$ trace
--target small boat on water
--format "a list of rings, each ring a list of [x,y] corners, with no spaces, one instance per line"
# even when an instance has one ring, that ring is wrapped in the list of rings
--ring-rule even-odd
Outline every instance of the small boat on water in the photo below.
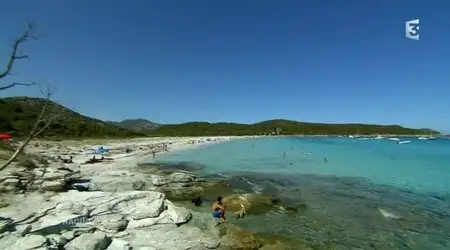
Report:
[[[428,135],[424,135],[417,138],[420,140],[437,140],[438,138],[434,136],[433,135],[431,131],[430,130]]]
[[[396,143],[401,144],[406,144],[412,142],[408,140],[404,141],[399,141]]]
[[[420,140],[437,140],[437,137],[429,136],[422,136],[417,138]]]
[[[395,137],[391,137],[393,138],[388,138],[388,140],[396,141],[400,141],[400,139]]]
[[[386,138],[380,135],[378,135],[373,139],[381,140],[379,139],[383,139]]]

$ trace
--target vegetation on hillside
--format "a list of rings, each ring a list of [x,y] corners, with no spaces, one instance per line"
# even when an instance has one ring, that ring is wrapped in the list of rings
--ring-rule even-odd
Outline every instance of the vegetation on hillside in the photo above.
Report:
[[[41,137],[79,138],[92,137],[98,138],[107,137],[130,137],[145,136],[144,134],[129,130],[95,119],[81,115],[61,105],[42,98],[18,97],[0,98],[0,133],[8,132],[16,136],[26,136],[33,126],[45,102],[50,102],[48,106],[47,112],[55,118],[46,130],[42,132]]]
[[[139,132],[144,131],[150,131],[155,129],[159,127],[160,125],[158,124],[145,119],[128,119],[118,122],[116,122],[108,121],[108,123],[118,126],[123,127],[123,128]]]
[[[357,134],[364,135],[376,134],[419,135],[431,133],[429,129],[416,129],[406,128],[396,125],[381,125],[359,124],[331,124],[313,123],[299,122],[287,120],[271,120],[253,124],[221,123],[193,122],[181,124],[164,125],[154,130],[148,132],[149,135],[158,136],[190,136],[213,135],[258,135],[275,134],[288,135],[341,135]],[[437,134],[436,130],[431,132]]]
[[[168,136],[201,136],[224,135],[261,135],[274,134],[289,135],[299,134],[310,135],[318,135],[377,134],[420,135],[429,134],[431,130],[406,128],[396,125],[343,124],[328,124],[299,122],[287,120],[271,120],[253,124],[223,123],[193,122],[179,124],[157,125],[149,121],[141,119],[127,120],[120,127],[113,124],[84,116],[51,101],[41,98],[18,97],[0,98],[0,133],[9,132],[17,136],[26,136],[27,132],[32,128],[42,107],[45,102],[52,102],[47,111],[56,116],[56,120],[42,133],[42,137],[78,138],[97,137],[95,138],[110,137]],[[431,133],[437,134],[436,130]],[[131,128],[126,130],[125,126]]]

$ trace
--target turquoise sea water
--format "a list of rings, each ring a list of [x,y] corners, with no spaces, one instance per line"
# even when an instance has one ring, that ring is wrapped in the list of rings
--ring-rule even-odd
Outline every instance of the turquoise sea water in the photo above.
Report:
[[[394,141],[386,140],[328,137],[273,137],[265,138],[236,140],[198,148],[170,153],[157,157],[156,162],[188,162],[205,166],[198,172],[206,176],[219,174],[227,177],[237,186],[241,188],[248,186],[249,190],[271,194],[288,199],[306,203],[309,208],[304,213],[293,216],[280,211],[240,222],[243,226],[255,231],[275,233],[293,237],[300,237],[304,240],[324,247],[332,245],[339,249],[361,248],[366,249],[450,249],[450,140],[444,139],[429,141],[422,141],[415,138],[401,138],[412,142],[407,144],[398,144]],[[387,218],[381,211],[387,212],[401,219]]]

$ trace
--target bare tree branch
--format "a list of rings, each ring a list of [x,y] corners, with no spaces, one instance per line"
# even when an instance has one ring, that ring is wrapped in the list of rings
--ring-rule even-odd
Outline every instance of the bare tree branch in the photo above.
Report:
[[[35,30],[36,25],[32,22],[28,22],[27,27],[23,33],[18,38],[13,41],[12,51],[10,56],[7,62],[5,70],[2,72],[0,72],[0,80],[10,75],[16,60],[25,59],[29,58],[28,57],[27,55],[18,55],[18,51],[21,45],[25,42],[31,39],[36,39],[36,37],[32,35]],[[4,86],[0,86],[0,91],[3,90],[11,88],[18,85],[23,86],[30,86],[36,84],[34,83],[27,84],[23,83],[11,83],[13,84],[8,84]]]
[[[51,98],[54,93],[55,89],[49,85],[45,91],[41,90],[42,93],[45,97],[44,105],[43,106],[32,129],[29,133],[27,138],[25,140],[17,149],[14,153],[8,160],[7,162],[0,167],[0,171],[5,168],[13,162],[23,151],[30,141],[36,137],[40,134],[52,124],[58,117],[57,112],[49,112],[49,106]],[[39,128],[41,124],[45,124],[40,128]]]
[[[2,86],[0,86],[0,91],[10,88],[11,88],[18,85],[23,86],[31,86],[37,84],[34,82],[32,83],[12,83],[8,85]]]

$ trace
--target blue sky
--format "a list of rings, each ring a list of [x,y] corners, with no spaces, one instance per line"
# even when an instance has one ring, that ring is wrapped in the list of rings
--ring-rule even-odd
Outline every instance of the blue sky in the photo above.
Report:
[[[105,0],[49,1],[12,0],[3,2],[0,11],[2,30],[0,34],[0,60],[9,54],[11,39],[21,32],[25,20],[35,20],[38,26],[39,40],[25,44],[22,50],[30,56],[30,60],[18,62],[11,80],[51,82],[59,88],[54,100],[83,114],[106,120],[119,120],[127,118],[142,118],[165,123],[175,123],[195,120],[249,122],[278,118],[318,122],[352,122],[398,124],[414,127],[431,127],[450,132],[449,99],[450,69],[450,31],[450,1],[356,0],[285,1],[251,0],[208,1],[159,0],[109,1]],[[405,20],[421,18],[420,41],[405,39]],[[36,88],[19,87],[0,93],[0,96],[37,95]]]

